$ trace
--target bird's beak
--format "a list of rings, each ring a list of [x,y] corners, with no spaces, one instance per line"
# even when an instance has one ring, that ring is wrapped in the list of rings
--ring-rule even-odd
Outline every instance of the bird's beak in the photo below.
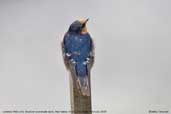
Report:
[[[88,17],[85,21],[85,23],[87,23],[89,19]]]
[[[84,28],[89,19],[88,17],[82,25],[82,28]]]

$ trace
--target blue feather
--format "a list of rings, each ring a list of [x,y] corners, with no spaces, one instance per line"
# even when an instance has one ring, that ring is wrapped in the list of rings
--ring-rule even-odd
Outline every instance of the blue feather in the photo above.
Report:
[[[90,57],[90,53],[92,50],[92,44],[90,35],[88,33],[86,34],[79,34],[67,33],[64,38],[64,47],[65,53],[71,54],[70,59],[74,60],[75,64],[76,62],[75,69],[78,76],[84,76],[88,75],[87,69],[87,65],[85,63],[87,59],[88,58]]]

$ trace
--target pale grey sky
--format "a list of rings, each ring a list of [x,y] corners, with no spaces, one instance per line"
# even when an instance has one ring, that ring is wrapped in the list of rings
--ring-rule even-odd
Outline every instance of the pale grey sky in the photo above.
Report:
[[[69,79],[69,75],[64,66],[61,51],[60,43],[70,24],[76,19],[89,17],[88,28],[90,33],[94,40],[96,53],[95,64],[92,70],[92,102],[93,110],[107,110],[107,114],[148,114],[148,110],[169,110],[171,112],[171,47],[170,43],[171,41],[171,0],[83,0],[0,0],[0,111],[13,109],[20,110],[55,110],[70,110]]]

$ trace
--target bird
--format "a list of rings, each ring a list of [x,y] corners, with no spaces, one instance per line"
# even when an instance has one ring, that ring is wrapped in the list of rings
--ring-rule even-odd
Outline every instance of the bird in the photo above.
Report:
[[[68,70],[73,74],[72,77],[72,78],[76,84],[76,86],[80,93],[85,96],[90,96],[90,89],[89,76],[90,70],[92,67],[94,63],[94,44],[92,38],[88,32],[87,29],[86,25],[89,19],[81,19],[75,21],[70,25],[68,30],[65,34],[62,43],[62,51],[65,65]]]

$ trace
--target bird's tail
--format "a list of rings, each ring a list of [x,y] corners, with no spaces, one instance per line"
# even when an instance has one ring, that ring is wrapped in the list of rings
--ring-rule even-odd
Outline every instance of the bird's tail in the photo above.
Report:
[[[77,85],[80,90],[81,94],[85,96],[90,96],[90,88],[88,76],[78,76],[77,79]]]

